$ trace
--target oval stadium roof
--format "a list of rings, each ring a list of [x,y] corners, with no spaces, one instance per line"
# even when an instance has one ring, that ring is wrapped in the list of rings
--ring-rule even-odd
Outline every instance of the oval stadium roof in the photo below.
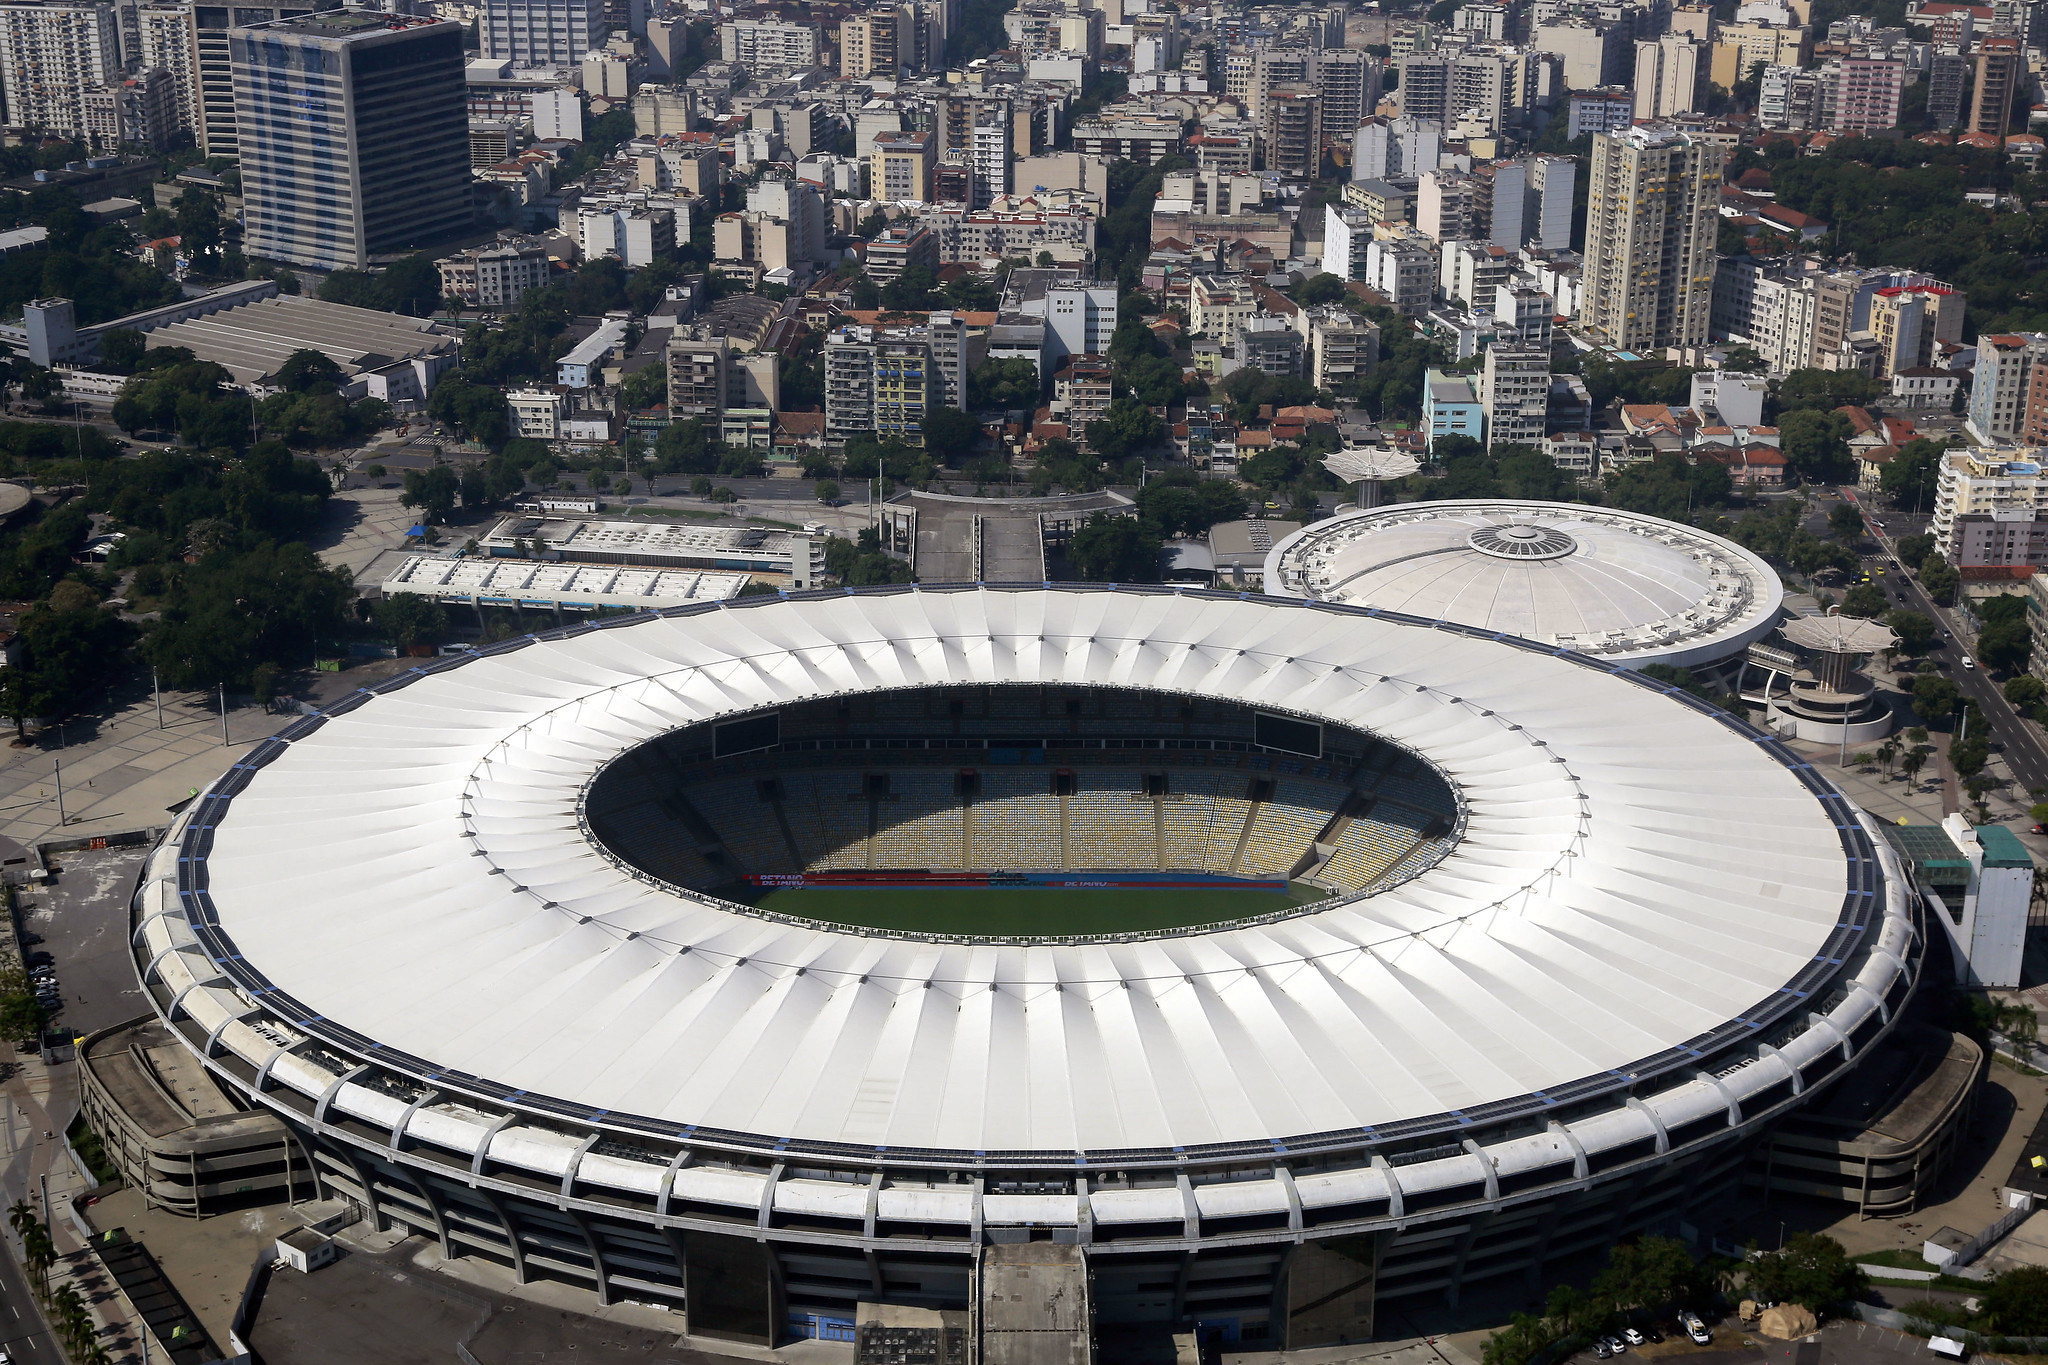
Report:
[[[1827,797],[1757,737],[1623,669],[1423,623],[1305,604],[1159,591],[952,588],[820,594],[639,618],[433,665],[405,684],[351,700],[224,778],[197,877],[226,943],[214,961],[332,1026],[447,1070],[574,1106],[794,1141],[991,1152],[1184,1147],[1397,1123],[1598,1078],[1764,1009],[1828,953],[1853,871]],[[1286,710],[1372,731],[1422,753],[1459,787],[1467,814],[1461,840],[1439,865],[1392,890],[1255,921],[1130,940],[1006,943],[892,937],[762,915],[637,877],[594,845],[580,820],[584,787],[601,765],[650,738],[712,717],[853,691],[1008,682],[1160,689]]]

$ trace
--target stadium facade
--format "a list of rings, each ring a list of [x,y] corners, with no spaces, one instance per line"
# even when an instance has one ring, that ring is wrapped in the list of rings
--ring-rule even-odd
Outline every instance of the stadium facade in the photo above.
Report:
[[[294,1130],[325,1194],[517,1274],[682,1308],[691,1332],[758,1342],[850,1324],[859,1303],[969,1311],[994,1332],[1019,1259],[1068,1277],[1099,1331],[1199,1324],[1236,1340],[1291,1347],[1370,1336],[1383,1305],[1521,1275],[1728,1195],[1758,1138],[1857,1064],[1896,1024],[1921,962],[1906,879],[1867,819],[1781,742],[1625,666],[1490,631],[1336,605],[1189,590],[963,586],[808,592],[585,623],[411,669],[263,742],[182,813],[153,855],[135,899],[134,956],[153,1007],[226,1089]],[[868,868],[910,800],[967,862],[1043,797],[1059,807],[1039,867],[1188,862],[1242,871],[1250,844],[1309,840],[1288,871],[1321,870],[1329,898],[1222,923],[1143,933],[1022,937],[853,928],[742,905],[692,885],[858,841]],[[1330,867],[1354,827],[1408,831],[1348,882]],[[1180,797],[1238,831],[1179,854]],[[738,783],[725,798],[666,804],[677,771]],[[1132,821],[1103,820],[1117,772]],[[962,814],[916,785],[939,771]],[[1035,772],[1034,794],[983,779]]]
[[[1756,555],[1721,537],[1650,515],[1617,509],[1527,500],[1477,499],[1398,504],[1346,513],[1308,525],[1274,546],[1265,564],[1265,589],[1273,594],[1365,606],[1500,631],[1636,667],[1658,664],[1701,669],[1740,658],[1746,647],[1768,635],[1782,615],[1783,588],[1775,572]]]

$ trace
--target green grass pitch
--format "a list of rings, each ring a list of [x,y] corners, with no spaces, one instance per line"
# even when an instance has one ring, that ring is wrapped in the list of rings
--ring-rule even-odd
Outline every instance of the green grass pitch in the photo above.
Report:
[[[1320,889],[1292,883],[1285,892],[1213,888],[849,888],[759,889],[737,884],[718,888],[714,895],[781,914],[855,927],[926,933],[999,936],[1053,936],[1142,932],[1190,927],[1268,914],[1326,897]]]

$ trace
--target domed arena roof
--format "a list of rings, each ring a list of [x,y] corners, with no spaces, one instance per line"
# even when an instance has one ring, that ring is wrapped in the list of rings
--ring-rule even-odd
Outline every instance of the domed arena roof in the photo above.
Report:
[[[1783,590],[1777,575],[1759,557],[1723,538],[1645,514],[1568,504],[1504,499],[1399,504],[1347,514],[1311,525],[1274,546],[1265,564],[1268,592],[1386,610],[1495,630],[1634,666],[1705,663],[1732,654],[1768,633],[1782,612]]]

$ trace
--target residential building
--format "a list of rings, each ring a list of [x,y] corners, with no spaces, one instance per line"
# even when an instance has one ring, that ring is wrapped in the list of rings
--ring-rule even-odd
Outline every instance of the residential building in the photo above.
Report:
[[[1267,93],[1261,119],[1261,133],[1265,151],[1266,169],[1281,175],[1313,180],[1320,178],[1323,129],[1320,103],[1313,89],[1308,87],[1275,88]]]
[[[1468,173],[1447,170],[1424,173],[1419,179],[1416,201],[1416,229],[1439,244],[1476,237],[1483,190],[1478,178]]]
[[[114,7],[109,4],[0,4],[0,92],[8,124],[83,138],[89,133],[86,97],[116,81],[122,71]]]
[[[1353,133],[1352,181],[1413,177],[1439,169],[1442,125],[1437,121],[1404,114],[1391,119],[1377,117],[1364,120]],[[1340,136],[1337,125],[1328,125],[1333,136]]]
[[[1341,394],[1351,391],[1356,381],[1371,374],[1376,367],[1379,349],[1379,330],[1374,322],[1335,305],[1304,311],[1300,316],[1307,331],[1309,378],[1318,388]]]
[[[792,23],[774,19],[736,19],[727,20],[719,26],[721,59],[744,66],[756,78],[781,72],[798,71],[818,66],[822,50],[821,36],[816,25],[805,23]]]
[[[625,196],[583,202],[577,208],[576,219],[580,252],[586,261],[611,255],[629,269],[643,268],[675,254],[678,243],[678,228],[674,209],[654,207]]]
[[[1300,377],[1304,370],[1304,337],[1285,319],[1261,314],[1242,319],[1236,327],[1234,341],[1236,368],[1255,368],[1269,375]]]
[[[1102,355],[1075,354],[1068,357],[1055,375],[1051,408],[1054,419],[1066,423],[1070,435],[1086,449],[1090,448],[1085,435],[1087,424],[1104,418],[1111,404],[1113,368]]]
[[[1528,189],[1521,236],[1514,246],[1531,245],[1544,250],[1562,251],[1571,249],[1577,163],[1574,157],[1555,155],[1539,155],[1529,158]]]
[[[1601,133],[1627,127],[1633,122],[1635,103],[1633,91],[1627,88],[1603,88],[1570,93],[1568,109],[1568,132],[1573,139],[1588,133]]]
[[[1522,344],[1539,347],[1548,355],[1551,348],[1555,325],[1556,307],[1553,296],[1531,286],[1517,282],[1512,278],[1495,285],[1490,302],[1497,333],[1502,339],[1518,341]]]
[[[871,198],[885,202],[925,202],[931,199],[933,156],[933,135],[927,131],[896,131],[877,133],[869,157]]]
[[[1563,79],[1566,89],[1582,91],[1625,86],[1631,81],[1634,31],[1633,22],[1615,20],[1564,17],[1534,24],[1529,44],[1536,51],[1557,53],[1563,58]]]
[[[1538,447],[1546,432],[1550,385],[1550,356],[1549,349],[1509,340],[1487,344],[1478,397],[1483,410],[1485,441],[1488,447],[1512,444]]]
[[[1753,78],[1757,66],[1803,67],[1812,57],[1811,31],[1806,27],[1749,21],[1721,25],[1718,29],[1712,55],[1709,78],[1712,83],[1730,90],[1738,82]]]
[[[484,0],[477,30],[482,58],[510,62],[517,67],[566,67],[580,64],[587,55],[603,47],[606,28],[604,0]]]
[[[1869,300],[1866,329],[1879,346],[1879,369],[1874,377],[1884,379],[1901,370],[1931,366],[1941,353],[1944,343],[1961,343],[1965,295],[1944,285],[1928,283],[1885,287],[1874,290]]]
[[[103,89],[87,92],[85,97],[86,133],[89,140],[107,152],[123,146],[163,152],[190,138],[183,120],[176,80],[169,71],[146,67]]]
[[[907,268],[919,267],[937,275],[940,254],[938,236],[922,223],[902,222],[890,226],[869,243],[863,262],[865,274],[879,284],[889,283],[900,277]]]
[[[1594,137],[1588,202],[1582,323],[1597,340],[1627,351],[1702,344],[1707,339],[1716,270],[1715,250],[1724,151],[1719,145],[1668,125],[1648,124]]]
[[[528,108],[534,136],[539,141],[581,141],[583,137],[582,103],[577,91],[566,89],[550,89],[531,92],[528,97]]]
[[[1936,131],[1946,131],[1954,128],[1962,121],[1964,96],[1972,75],[1970,60],[1955,50],[1930,52],[1925,78],[1928,87],[1926,112]]]
[[[491,309],[514,309],[527,291],[545,286],[552,270],[548,246],[536,238],[519,238],[468,249],[436,261],[443,296],[461,299],[467,306]]]
[[[1417,233],[1375,239],[1366,245],[1367,268],[1364,282],[1394,302],[1394,306],[1404,314],[1419,315],[1428,308],[1438,277],[1438,251],[1433,241]]]
[[[1669,118],[1704,108],[1709,63],[1706,44],[1670,32],[1653,41],[1637,40],[1634,86],[1634,116],[1637,120]]]
[[[1118,317],[1117,287],[1114,282],[1099,284],[1077,282],[1047,289],[1044,295],[1044,313],[1048,328],[1048,340],[1060,355],[1105,355],[1117,326]]]
[[[1178,118],[1160,115],[1120,115],[1109,119],[1077,122],[1072,129],[1073,149],[1086,156],[1128,160],[1148,166],[1161,157],[1180,152],[1185,128]]]
[[[472,219],[461,26],[447,21],[403,18],[385,12],[342,9],[236,29],[231,34],[244,199],[245,251],[252,257],[324,268],[366,268],[374,258],[426,245],[469,229]]]
[[[1507,249],[1485,242],[1447,242],[1443,248],[1439,284],[1443,295],[1466,309],[1492,305],[1497,287],[1507,283],[1516,266],[1516,257]]]
[[[825,400],[827,440],[842,442],[857,435],[899,439],[916,446],[923,446],[922,422],[930,409],[943,403],[945,390],[926,328],[849,326],[831,332],[825,347]]]
[[[2036,373],[2048,359],[2048,334],[2030,333],[1979,335],[1966,420],[1967,428],[1977,440],[1988,445],[2016,442],[2027,427],[2038,424],[2039,414],[2029,414],[2030,399],[2036,388]]]
[[[133,9],[137,30],[137,47],[141,66],[165,71],[171,74],[175,86],[178,127],[197,142],[201,133],[200,77],[195,8],[187,4],[150,4]]]
[[[1441,437],[1454,435],[1484,441],[1484,409],[1467,378],[1430,368],[1425,375],[1423,414],[1425,448],[1433,453]]]
[[[1366,246],[1373,238],[1375,225],[1381,220],[1362,210],[1327,202],[1324,207],[1324,222],[1321,268],[1343,280],[1365,280],[1367,268]],[[1384,182],[1369,181],[1352,183],[1374,185]],[[1353,186],[1347,185],[1347,193]]]
[[[511,433],[513,437],[551,442],[560,438],[562,421],[566,413],[570,390],[562,386],[550,386],[545,388],[508,390],[506,395]]]
[[[1944,453],[1938,471],[1934,514],[1929,529],[1938,551],[1957,568],[2048,564],[2048,491],[2048,474],[2031,449],[1993,449],[1951,449]]]
[[[1835,59],[1829,66],[1833,84],[1832,117],[1828,124],[1833,131],[1857,133],[1889,130],[1898,124],[1907,64],[1899,59],[1874,55],[1850,54]]]
[[[1950,411],[1960,384],[1961,376],[1957,371],[1928,366],[1898,370],[1892,375],[1890,391],[1894,406],[1914,410]]]
[[[1259,309],[1250,284],[1240,276],[1196,275],[1190,283],[1189,308],[1191,332],[1220,340],[1231,336],[1241,322],[1257,314]]]
[[[843,79],[855,80],[878,74],[895,75],[901,71],[904,59],[915,51],[915,10],[908,6],[892,6],[867,14],[848,16],[839,25],[840,73]]]
[[[664,355],[666,371],[666,399],[671,420],[718,418],[726,407],[728,392],[728,371],[732,358],[730,342],[727,337],[702,335],[691,329],[678,328],[667,344]]]
[[[1808,70],[1786,65],[1770,65],[1760,68],[1757,117],[1761,127],[1776,130],[1814,131],[1823,128],[1829,120],[1832,80],[1830,71]]]
[[[1975,81],[1967,131],[2003,137],[2009,128],[2012,109],[2027,73],[2024,56],[2018,41],[2012,38],[1992,37],[1980,41],[1976,54]]]
[[[1408,188],[1383,180],[1365,179],[1349,181],[1341,192],[1342,202],[1346,207],[1360,212],[1368,224],[1393,223],[1407,223],[1413,195]]]

